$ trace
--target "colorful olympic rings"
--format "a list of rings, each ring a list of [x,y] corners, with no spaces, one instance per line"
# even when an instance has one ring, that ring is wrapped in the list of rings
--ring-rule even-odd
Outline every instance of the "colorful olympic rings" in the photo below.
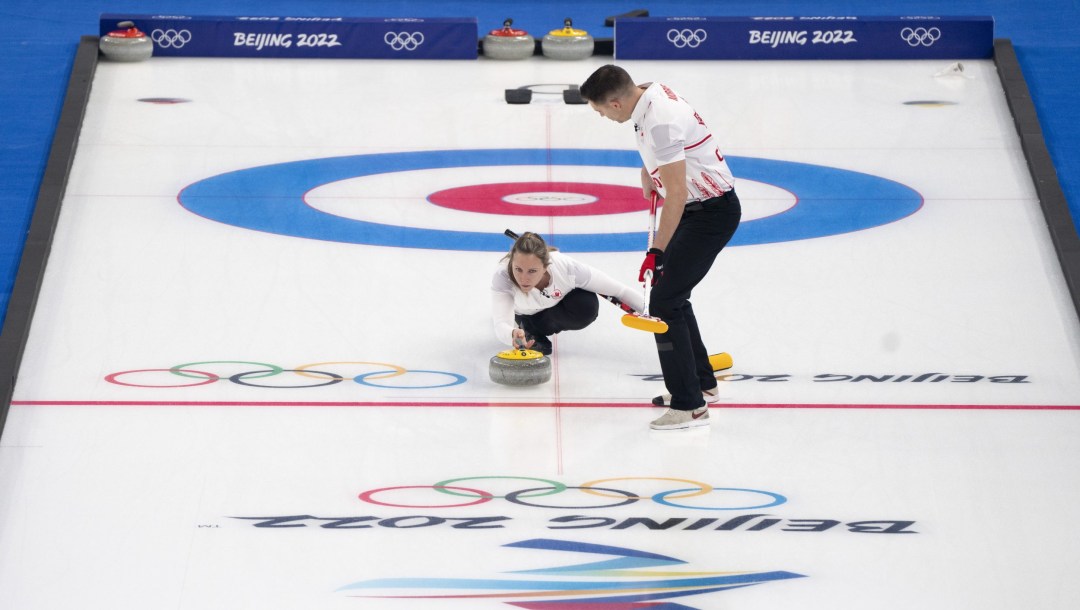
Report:
[[[389,363],[361,361],[335,361],[307,364],[291,369],[268,363],[249,361],[217,360],[184,363],[165,369],[139,369],[115,372],[104,377],[105,381],[122,386],[146,388],[181,388],[207,385],[223,380],[242,386],[275,389],[291,389],[314,388],[335,385],[350,377],[357,384],[385,389],[403,389],[408,390],[441,388],[462,384],[468,380],[465,376],[453,372],[423,369],[409,369]],[[148,373],[169,373],[175,376],[193,379],[198,381],[172,384],[154,383],[138,383],[128,380],[130,376]],[[422,385],[394,385],[385,381],[409,374],[435,375],[449,378],[447,382]],[[300,385],[275,385],[264,383],[253,383],[253,380],[271,378],[285,373],[290,373],[307,378],[320,380],[320,383],[311,383]],[[354,375],[345,375],[325,370],[314,370],[314,367],[325,367],[337,365],[354,365],[379,367],[379,369]],[[254,365],[258,369],[229,374],[203,371],[204,365]]]
[[[474,505],[500,498],[514,504],[535,508],[584,510],[612,508],[632,504],[641,500],[651,500],[657,504],[683,509],[718,511],[753,510],[774,507],[788,502],[786,497],[774,492],[747,488],[719,487],[692,480],[662,477],[624,477],[601,479],[588,482],[580,486],[569,486],[558,481],[538,478],[517,476],[473,476],[444,480],[433,485],[384,487],[363,492],[358,497],[363,501],[378,505],[408,508],[449,508]],[[374,494],[388,494],[397,490],[413,490],[428,489],[444,494],[464,497],[473,501],[459,504],[441,504],[394,503],[374,500]],[[539,497],[556,495],[568,490],[578,490],[588,494],[620,500],[609,504],[573,506],[541,504],[525,500]],[[673,489],[649,495],[643,495],[624,490],[597,486],[598,483],[633,480],[646,481],[671,481],[691,484],[695,487]],[[736,492],[767,497],[768,502],[756,503],[744,499],[729,506],[722,502],[709,506],[697,506],[672,502],[669,498],[681,499],[706,495],[715,492]],[[541,487],[530,487],[507,492],[500,495],[484,490],[455,486],[464,481],[493,480],[497,479],[533,481],[546,485]]]

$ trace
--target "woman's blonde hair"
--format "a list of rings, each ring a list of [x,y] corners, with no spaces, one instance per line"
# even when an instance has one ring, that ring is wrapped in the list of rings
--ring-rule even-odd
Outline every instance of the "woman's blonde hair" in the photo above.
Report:
[[[515,253],[519,254],[536,256],[545,268],[550,265],[550,257],[548,253],[559,250],[555,247],[549,246],[540,235],[532,232],[525,232],[515,240],[508,253],[504,258],[507,262],[507,271],[511,281],[518,287],[513,271],[513,256]]]

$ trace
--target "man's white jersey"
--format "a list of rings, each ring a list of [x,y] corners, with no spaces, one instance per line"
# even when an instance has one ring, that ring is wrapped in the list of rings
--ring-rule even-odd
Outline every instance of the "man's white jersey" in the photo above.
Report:
[[[702,119],[689,104],[668,87],[660,83],[652,83],[645,90],[632,112],[637,146],[643,162],[661,196],[666,196],[666,186],[660,182],[659,166],[686,160],[687,201],[703,200],[719,196],[734,187],[734,178],[713,136]]]

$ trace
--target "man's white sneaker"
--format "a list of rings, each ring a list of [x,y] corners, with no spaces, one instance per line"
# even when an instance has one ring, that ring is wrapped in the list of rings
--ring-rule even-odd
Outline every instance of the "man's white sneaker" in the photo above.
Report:
[[[702,391],[702,395],[707,404],[711,404],[715,403],[719,400],[718,387],[710,390],[706,390]],[[662,406],[670,406],[671,400],[671,394],[663,394],[652,399],[653,406],[661,407]]]
[[[682,411],[669,408],[658,418],[650,423],[650,428],[656,430],[674,430],[709,425],[709,407],[707,405],[692,411]]]

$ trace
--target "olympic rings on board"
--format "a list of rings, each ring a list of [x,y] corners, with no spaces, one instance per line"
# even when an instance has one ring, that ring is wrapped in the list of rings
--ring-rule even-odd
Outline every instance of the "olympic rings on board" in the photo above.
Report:
[[[921,27],[914,28],[906,27],[900,33],[901,38],[908,44],[913,47],[922,46],[929,47],[935,43],[942,35],[941,30],[936,27],[927,28]]]
[[[395,51],[399,51],[404,50],[409,51],[413,51],[424,43],[425,38],[423,32],[409,32],[405,31],[401,32],[397,32],[389,31],[384,36],[384,41],[389,47]]]
[[[104,377],[105,381],[122,386],[146,388],[181,388],[208,385],[220,381],[226,381],[242,386],[275,389],[315,388],[338,384],[348,378],[360,385],[384,389],[404,389],[409,390],[443,388],[461,384],[467,381],[466,377],[455,372],[424,369],[407,369],[398,365],[380,362],[356,361],[335,361],[306,364],[289,369],[274,364],[252,361],[219,360],[184,363],[168,368],[126,370],[112,373]],[[141,375],[145,376],[152,373],[167,373],[173,376],[195,380],[176,383],[139,383],[131,378]],[[298,384],[280,384],[254,381],[278,377],[287,374],[317,381]],[[222,366],[208,367],[204,365],[250,365],[257,368],[239,372],[208,372],[203,368],[223,368]],[[354,374],[345,375],[327,370],[316,369],[349,366],[362,370]],[[428,383],[422,385],[418,379],[429,379]],[[413,383],[402,383],[409,380]]]
[[[632,504],[642,500],[651,500],[657,504],[684,509],[718,511],[753,510],[774,507],[788,502],[786,497],[772,491],[733,487],[716,487],[706,483],[685,479],[662,477],[625,477],[601,479],[585,483],[579,486],[570,486],[558,481],[538,478],[517,476],[475,476],[450,479],[429,485],[393,486],[368,490],[359,494],[359,499],[368,503],[403,508],[452,508],[477,505],[499,499],[515,504],[535,508],[586,510],[612,508]],[[383,496],[409,489],[408,497],[418,497],[416,490],[431,490],[440,493],[474,500],[461,503],[413,503],[405,499],[394,502],[374,499],[376,494]],[[577,490],[583,493],[618,500],[610,503],[582,505],[537,504],[532,498],[558,495],[569,490]],[[615,488],[596,486],[619,481],[656,481],[689,484],[695,487],[679,488],[647,494],[642,494]],[[464,482],[495,479],[534,481],[544,485],[513,490],[499,495],[493,492],[458,486]],[[700,505],[674,503],[669,498],[682,499],[715,494],[721,495],[720,499]]]
[[[696,48],[702,44],[707,38],[707,32],[699,28],[694,30],[686,29],[669,29],[666,35],[667,40],[677,48]]]
[[[184,29],[180,30],[170,29],[163,30],[159,28],[151,31],[151,38],[156,45],[162,48],[173,48],[180,49],[192,40],[192,33],[188,30]]]

